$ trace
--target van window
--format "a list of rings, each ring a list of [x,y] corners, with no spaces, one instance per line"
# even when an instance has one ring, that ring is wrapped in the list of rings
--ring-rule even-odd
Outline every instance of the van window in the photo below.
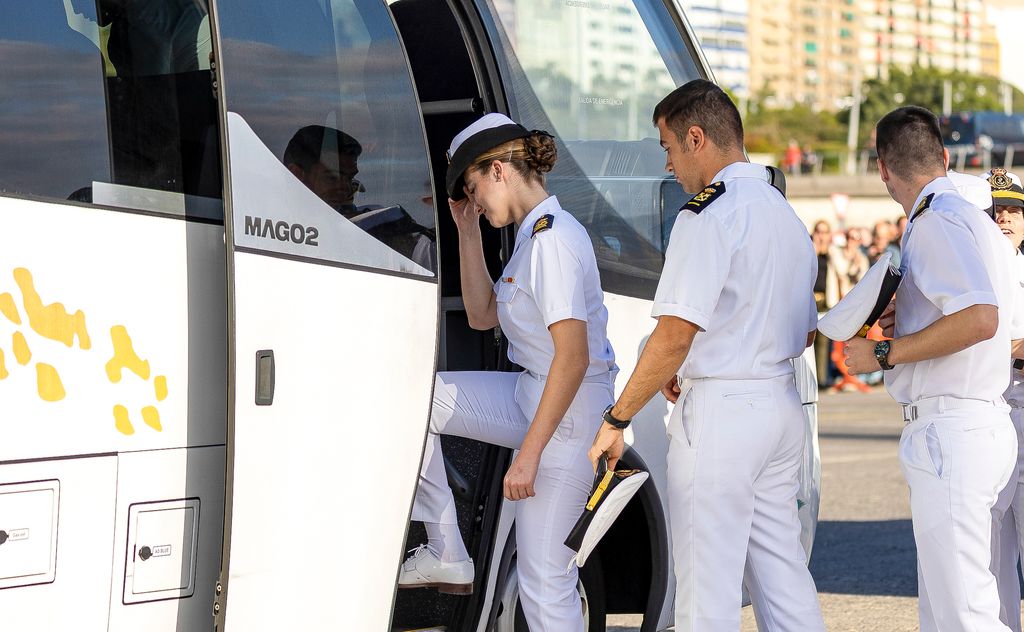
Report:
[[[222,220],[220,165],[216,102],[210,72],[210,27],[203,3],[178,0],[67,0],[63,2],[7,2],[0,9],[0,86],[0,191],[19,194]]]
[[[486,0],[484,13],[496,17],[489,24],[493,41],[500,42],[498,53],[512,116],[528,128],[549,130],[559,141],[559,159],[548,179],[549,190],[587,227],[594,244],[605,290],[651,299],[662,267],[669,226],[687,196],[664,169],[665,158],[650,118],[656,104],[675,87],[700,76],[690,49],[680,35],[662,2],[654,0],[602,0],[598,2],[527,2],[512,0]]]
[[[408,65],[393,22],[385,4],[377,0],[225,0],[218,3],[228,112],[240,117],[274,165],[256,164],[252,155],[241,155],[232,148],[232,173],[236,163],[291,179],[282,184],[300,187],[273,209],[258,209],[258,213],[287,213],[284,224],[317,228],[319,247],[305,249],[288,241],[264,238],[254,217],[249,225],[236,226],[236,242],[263,251],[298,255],[328,261],[434,276],[436,269],[435,221],[430,170],[421,119]],[[238,202],[238,183],[233,182],[237,213],[247,212]],[[336,234],[334,243],[323,236]]]

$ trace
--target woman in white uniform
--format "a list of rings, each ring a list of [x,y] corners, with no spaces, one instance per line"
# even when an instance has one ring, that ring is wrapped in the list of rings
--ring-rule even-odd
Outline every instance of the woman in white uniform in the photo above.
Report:
[[[583,624],[576,572],[565,573],[573,552],[562,544],[583,508],[594,478],[587,454],[605,408],[613,401],[614,355],[606,336],[607,317],[594,251],[586,231],[545,189],[545,174],[551,170],[557,157],[554,140],[544,132],[531,132],[501,114],[487,114],[458,134],[450,145],[447,184],[451,212],[458,228],[463,298],[471,327],[484,330],[500,325],[509,342],[509,359],[526,370],[519,373],[485,372],[440,372],[436,379],[430,427],[412,519],[425,523],[428,540],[402,564],[399,588],[432,587],[455,594],[472,593],[474,569],[457,526],[454,500],[445,475],[439,434],[457,435],[519,450],[503,480],[504,497],[515,502],[517,561],[521,601],[531,631],[582,632]],[[481,242],[480,214],[494,227],[516,225],[515,249],[497,284],[487,273]]]
[[[993,509],[992,570],[996,577],[1000,595],[1001,611],[1000,620],[1015,632],[1021,632],[1021,595],[1017,572],[1018,560],[1024,547],[1024,427],[1024,360],[1012,360],[1010,383],[1003,397],[1011,407],[1010,416],[1017,433],[1018,443],[1017,465],[1007,485],[1000,494]],[[1014,259],[1015,273],[1022,287],[1016,301],[1024,301],[1024,255],[1019,251],[1024,238],[1024,191],[1019,177],[1002,169],[993,169],[988,175],[996,223],[1016,250]],[[1019,340],[1024,334],[1024,323],[1020,322],[1023,309],[1015,304],[1012,337]]]

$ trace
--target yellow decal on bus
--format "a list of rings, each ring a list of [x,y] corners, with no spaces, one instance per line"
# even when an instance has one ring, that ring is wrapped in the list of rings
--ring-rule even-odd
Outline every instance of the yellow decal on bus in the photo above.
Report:
[[[54,402],[62,400],[66,394],[65,390],[60,377],[57,371],[53,366],[41,362],[36,364],[37,376],[37,387],[40,398],[48,402]]]
[[[134,434],[134,428],[129,419],[127,409],[121,405],[114,405],[113,412],[115,420],[115,426],[117,430],[126,435]]]
[[[13,334],[12,341],[15,358],[18,363],[23,366],[27,364],[30,360],[32,355],[24,336],[19,330]]]
[[[162,430],[159,413],[155,407],[151,406],[147,406],[142,409],[142,414],[144,422],[150,427],[159,432]]]
[[[134,373],[144,380],[148,380],[150,376],[150,369],[149,362],[141,360],[135,352],[133,346],[132,341],[125,327],[121,325],[115,325],[110,331],[114,351],[114,355],[106,365],[107,376],[112,383],[119,383],[122,377],[122,369],[126,368]]]
[[[91,342],[86,328],[85,315],[80,309],[71,316],[60,302],[45,306],[36,290],[31,273],[23,268],[16,268],[14,272],[14,278],[22,292],[24,305],[31,328],[37,333],[45,338],[64,343],[67,347],[72,347],[76,334],[79,341],[79,348],[85,350],[91,348]]]
[[[165,376],[157,376],[154,380],[154,388],[157,401],[163,401],[168,396],[167,379]]]
[[[18,311],[11,294],[9,293],[2,293],[0,296],[0,314],[2,314],[15,325],[21,325],[21,320]]]
[[[80,309],[71,314],[62,303],[45,304],[36,290],[31,272],[24,268],[17,268],[12,273],[22,295],[23,304],[29,328],[41,337],[61,343],[73,349],[76,336],[80,350],[91,350],[91,341],[86,324],[86,316]],[[124,325],[114,325],[110,330],[113,354],[104,367],[110,383],[120,383],[125,368],[148,382],[151,374],[150,361],[141,359],[134,349],[133,341]],[[38,396],[45,402],[59,402],[68,395],[58,371],[53,365],[37,361],[35,365]],[[27,366],[34,356],[23,331],[15,331],[12,336],[14,358],[20,366]],[[0,298],[0,314],[15,325],[22,325],[22,320],[14,299],[10,293],[1,293]],[[128,410],[124,405],[118,404],[113,407],[114,425],[116,430],[125,435],[134,435],[135,429],[130,420]],[[145,424],[157,432],[162,432],[162,424],[157,406],[144,406],[140,412]],[[153,378],[153,391],[157,402],[164,401],[168,396],[167,378],[163,374]],[[0,348],[0,381],[9,376],[5,361],[4,351]]]

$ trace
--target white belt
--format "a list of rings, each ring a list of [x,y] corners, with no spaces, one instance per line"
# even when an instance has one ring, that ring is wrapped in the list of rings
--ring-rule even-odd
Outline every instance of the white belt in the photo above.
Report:
[[[1003,399],[993,400],[984,400],[954,397],[950,396],[937,396],[920,399],[910,404],[902,404],[903,420],[908,423],[929,415],[940,414],[948,410],[961,409],[980,409],[998,407],[1004,404]]]

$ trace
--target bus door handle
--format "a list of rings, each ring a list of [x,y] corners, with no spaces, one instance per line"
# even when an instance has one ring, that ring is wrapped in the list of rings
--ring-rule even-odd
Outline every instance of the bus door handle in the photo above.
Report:
[[[273,350],[258,350],[256,354],[255,404],[258,406],[267,406],[272,405],[274,396],[275,384],[275,363]]]

